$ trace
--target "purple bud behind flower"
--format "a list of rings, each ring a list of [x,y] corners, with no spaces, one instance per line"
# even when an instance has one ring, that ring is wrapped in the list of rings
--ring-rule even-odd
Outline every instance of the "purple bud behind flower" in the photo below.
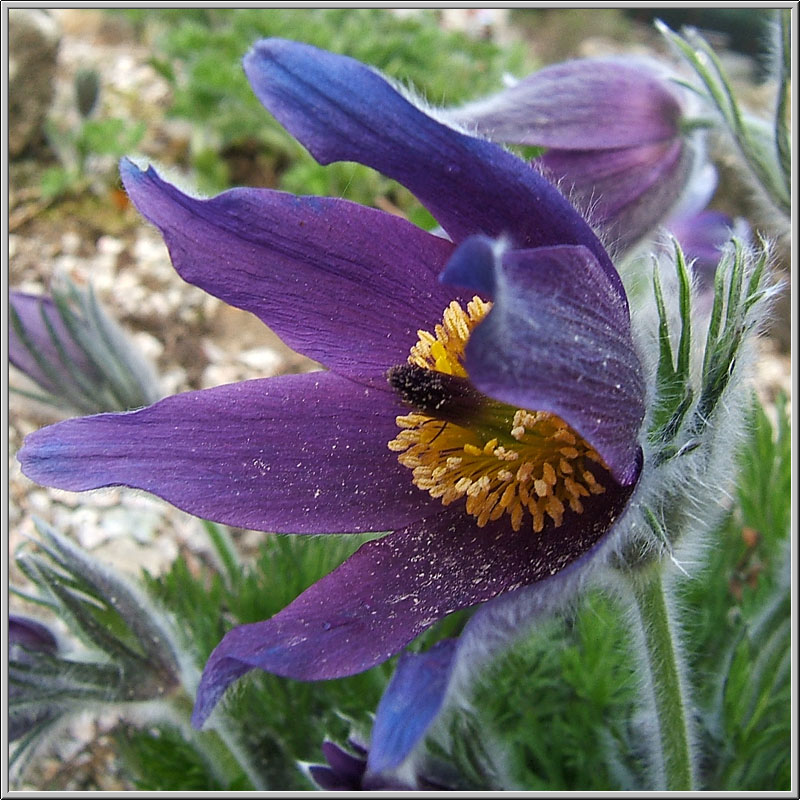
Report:
[[[610,249],[623,254],[664,220],[679,200],[692,172],[694,156],[683,131],[684,99],[660,68],[649,62],[620,59],[580,59],[547,67],[490,97],[444,113],[444,119],[499,142],[545,148],[544,154],[534,159],[533,165],[554,181],[573,200],[585,208]]]

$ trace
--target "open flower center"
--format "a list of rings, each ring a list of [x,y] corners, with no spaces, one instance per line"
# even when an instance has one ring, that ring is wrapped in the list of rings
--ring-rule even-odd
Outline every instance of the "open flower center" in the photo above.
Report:
[[[475,296],[464,309],[456,300],[448,306],[434,332],[418,331],[419,340],[411,349],[407,364],[390,370],[389,381],[415,411],[395,419],[401,430],[387,445],[398,454],[399,462],[413,471],[413,483],[447,505],[466,496],[466,511],[477,519],[479,527],[508,513],[514,531],[519,530],[528,515],[534,532],[540,532],[549,518],[556,527],[561,524],[567,507],[577,514],[583,511],[582,498],[605,492],[591,468],[592,463],[605,466],[596,451],[558,416],[545,412],[516,409],[480,395],[468,383],[463,354],[472,331],[491,309],[491,304]]]

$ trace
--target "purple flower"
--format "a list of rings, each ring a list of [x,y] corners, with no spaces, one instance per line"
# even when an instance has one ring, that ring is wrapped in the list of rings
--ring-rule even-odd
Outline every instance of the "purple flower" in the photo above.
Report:
[[[58,649],[58,642],[53,633],[44,625],[38,621],[12,614],[8,619],[8,634],[9,656],[11,660],[26,662],[29,658],[29,653],[36,652],[55,654]]]
[[[592,222],[604,233],[604,240],[622,253],[662,222],[679,199],[692,170],[693,156],[682,128],[685,101],[675,86],[651,63],[618,58],[574,60],[544,68],[504,90],[485,99],[445,113],[443,118],[496,141],[548,148],[533,164],[559,183],[563,190],[590,210]]]
[[[308,775],[320,789],[327,791],[444,791],[451,790],[450,786],[431,779],[423,774],[414,774],[407,780],[391,775],[376,775],[368,771],[369,748],[351,737],[346,748],[326,739],[321,746],[326,763],[304,765]]]
[[[100,379],[99,373],[84,351],[71,335],[51,298],[12,290],[9,294],[9,306],[12,313],[16,315],[19,325],[9,324],[9,362],[52,395],[64,395],[64,386],[75,383],[75,379],[64,365],[65,361],[71,363],[78,374],[85,376],[86,380],[95,382]]]
[[[59,648],[57,639],[47,626],[32,619],[11,614],[8,619],[8,655],[9,663],[35,669],[39,654],[50,657],[56,655]],[[37,726],[58,717],[58,711],[45,707],[12,709],[8,717],[8,741],[16,741]],[[8,687],[10,706],[25,695],[25,689],[10,678]]]
[[[409,791],[415,788],[408,783],[398,779],[367,775],[367,767],[368,749],[358,742],[352,739],[348,741],[349,751],[329,740],[323,741],[322,750],[327,764],[310,764],[306,766],[308,774],[320,789],[327,791],[378,791],[382,790]]]
[[[62,286],[53,288],[52,297],[11,291],[9,295],[9,362],[34,382],[45,394],[32,396],[58,406],[65,406],[83,413],[136,408],[152,403],[161,396],[154,371],[138,352],[124,333],[99,306],[91,290],[81,290],[65,279]]]
[[[174,265],[185,279],[262,319],[292,347],[322,363],[329,371],[252,381],[173,396],[140,411],[70,420],[30,435],[19,455],[25,473],[35,481],[75,491],[122,484],[150,491],[199,516],[242,527],[289,533],[392,531],[370,542],[271,619],[231,629],[210,657],[199,688],[194,721],[201,726],[229,684],[255,667],[304,681],[356,674],[389,658],[433,623],[453,612],[535,584],[546,586],[590,563],[610,540],[638,479],[642,460],[638,437],[645,409],[642,370],[633,345],[627,299],[614,265],[587,223],[542,175],[499,146],[458,132],[426,115],[366,65],[306,45],[273,39],[259,42],[245,59],[245,69],[258,98],[319,161],[357,160],[403,183],[430,209],[452,241],[432,235],[397,217],[336,198],[298,197],[270,190],[236,189],[204,201],[184,194],[156,174],[123,161],[122,177],[133,203],[165,236]]]
[[[377,790],[448,789],[440,776],[431,777],[432,765],[419,764],[404,770],[401,778],[399,771],[413,748],[420,740],[441,707],[456,646],[456,640],[444,639],[423,653],[406,652],[401,655],[397,668],[378,706],[369,746],[352,737],[348,741],[350,752],[327,740],[321,746],[328,765],[310,764],[305,768],[320,788],[327,790]]]

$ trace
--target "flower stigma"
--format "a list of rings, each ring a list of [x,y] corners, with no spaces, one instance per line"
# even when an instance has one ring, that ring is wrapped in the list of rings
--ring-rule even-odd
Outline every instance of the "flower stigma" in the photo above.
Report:
[[[534,533],[541,533],[549,517],[555,527],[561,526],[566,508],[582,514],[582,498],[605,492],[591,468],[592,463],[608,469],[597,452],[559,417],[549,412],[521,410],[482,395],[470,384],[464,362],[465,349],[472,331],[486,316],[493,305],[475,295],[465,309],[456,301],[451,302],[433,333],[419,330],[417,343],[411,348],[407,364],[394,367],[386,374],[391,385],[414,411],[396,418],[400,433],[387,444],[390,450],[399,453],[399,462],[413,471],[413,483],[447,505],[466,496],[466,512],[475,517],[480,528],[508,513],[513,530],[519,531],[528,513]]]

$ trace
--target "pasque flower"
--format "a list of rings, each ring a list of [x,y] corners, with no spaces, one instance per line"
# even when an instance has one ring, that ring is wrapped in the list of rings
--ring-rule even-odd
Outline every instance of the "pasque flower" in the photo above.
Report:
[[[546,152],[532,162],[590,211],[592,223],[603,232],[605,241],[618,252],[625,251],[664,221],[679,199],[692,172],[694,150],[685,131],[686,96],[659,65],[629,58],[591,58],[569,61],[544,68],[493,95],[460,108],[445,111],[443,118],[499,142],[544,147]]]
[[[88,382],[98,382],[100,377],[95,366],[70,334],[59,313],[58,308],[51,298],[13,290],[9,294],[9,307],[13,318],[9,327],[9,362],[50,394],[64,396],[66,385],[75,383],[75,379],[63,365],[66,360]]]
[[[202,725],[228,685],[254,667],[301,680],[331,679],[363,671],[388,658],[448,613],[534,585],[552,586],[607,551],[642,470],[640,430],[646,407],[643,371],[634,345],[626,293],[610,258],[588,224],[546,179],[504,148],[440,123],[359,62],[298,43],[272,39],[259,42],[244,60],[245,69],[258,98],[320,162],[359,161],[403,183],[426,205],[450,238],[436,237],[395,216],[337,198],[300,197],[269,190],[235,189],[210,199],[194,199],[163,180],[154,169],[122,162],[122,179],[135,206],[163,232],[175,267],[186,280],[262,319],[292,347],[320,362],[328,371],[256,380],[173,396],[142,410],[65,421],[30,435],[19,455],[25,473],[36,481],[74,491],[121,484],[151,491],[195,515],[251,529],[291,533],[392,531],[372,541],[269,620],[230,630],[208,661],[198,693],[194,722]]]
[[[327,790],[408,790],[416,789],[439,790],[451,788],[451,783],[457,782],[457,776],[438,774],[443,764],[423,763],[405,766],[406,757],[435,717],[442,703],[457,643],[455,639],[444,639],[423,652],[404,652],[399,658],[397,668],[379,703],[368,744],[355,735],[348,738],[348,750],[328,740],[322,743],[322,752],[328,764],[305,764],[308,774],[320,788]]]
[[[55,656],[59,649],[58,640],[49,628],[33,619],[11,614],[8,618],[8,658],[11,666],[19,666],[23,668],[34,668],[39,657]],[[8,737],[11,742],[18,740],[35,727],[47,722],[57,714],[48,708],[24,708],[11,710],[8,716]],[[24,694],[24,689],[11,678],[9,682],[9,699],[10,703]]]
[[[349,749],[344,748],[334,742],[327,740],[322,743],[322,750],[327,764],[310,764],[306,767],[309,777],[324,791],[407,791],[415,789],[409,783],[393,778],[374,777],[367,774],[367,761],[369,749],[356,740],[348,740]]]
[[[37,399],[84,413],[132,409],[150,404],[161,397],[155,372],[122,330],[101,308],[91,290],[80,289],[67,279],[62,279],[49,295],[35,295],[13,290],[9,295],[9,362],[33,381],[44,394],[36,394]]]

